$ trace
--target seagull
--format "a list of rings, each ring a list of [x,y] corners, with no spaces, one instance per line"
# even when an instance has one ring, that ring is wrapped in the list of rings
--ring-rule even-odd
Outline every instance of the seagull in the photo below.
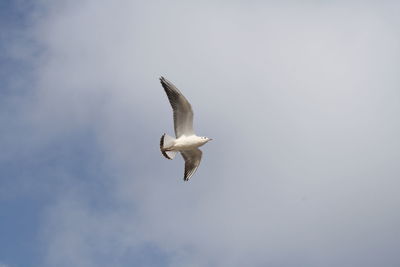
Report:
[[[173,110],[175,138],[164,133],[161,138],[160,143],[160,149],[162,154],[168,159],[172,160],[175,156],[177,152],[180,152],[185,162],[184,181],[188,181],[196,171],[200,164],[202,156],[202,152],[198,147],[202,146],[211,140],[211,138],[198,136],[194,133],[193,124],[193,113],[191,105],[175,85],[163,77],[161,77],[160,81],[166,93]]]

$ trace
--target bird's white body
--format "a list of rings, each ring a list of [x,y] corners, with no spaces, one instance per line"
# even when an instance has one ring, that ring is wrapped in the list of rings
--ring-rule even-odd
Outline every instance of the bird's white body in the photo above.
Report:
[[[174,141],[173,145],[167,148],[168,151],[180,151],[191,150],[193,149],[201,146],[208,142],[211,139],[204,137],[200,137],[196,135],[192,135],[186,136],[187,135],[182,135]]]

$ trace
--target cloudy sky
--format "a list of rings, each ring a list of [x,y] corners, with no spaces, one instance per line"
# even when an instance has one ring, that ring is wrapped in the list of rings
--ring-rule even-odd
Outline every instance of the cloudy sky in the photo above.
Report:
[[[0,260],[0,267],[55,266],[267,266],[275,267],[400,266],[400,180],[400,4],[396,1],[262,1],[99,1],[93,0],[57,1],[2,0],[0,4]],[[159,138],[165,132],[173,135],[171,108],[157,78],[162,75],[175,83],[193,104],[197,134],[215,139],[204,147],[202,164],[189,183],[183,183],[183,160],[179,157],[172,161],[166,160],[159,151]]]

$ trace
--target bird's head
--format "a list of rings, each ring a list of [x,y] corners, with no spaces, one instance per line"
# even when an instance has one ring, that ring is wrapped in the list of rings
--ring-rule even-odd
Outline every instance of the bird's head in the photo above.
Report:
[[[209,141],[213,140],[213,139],[206,137],[201,137],[201,138],[205,144],[206,143]]]

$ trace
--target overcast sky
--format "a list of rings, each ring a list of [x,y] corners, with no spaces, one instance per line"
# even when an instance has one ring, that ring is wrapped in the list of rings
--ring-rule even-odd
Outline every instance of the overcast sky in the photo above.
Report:
[[[0,3],[0,213],[0,267],[35,266],[192,266],[351,267],[400,266],[400,140],[400,4],[395,1],[279,1],[94,1],[53,1],[5,0]],[[180,156],[169,162],[159,152],[159,138],[164,132],[173,135],[172,111],[158,78],[162,75],[173,82],[191,102],[195,115],[194,125],[197,134],[215,139],[203,148],[203,160],[198,170],[189,182],[183,182],[183,161]]]

